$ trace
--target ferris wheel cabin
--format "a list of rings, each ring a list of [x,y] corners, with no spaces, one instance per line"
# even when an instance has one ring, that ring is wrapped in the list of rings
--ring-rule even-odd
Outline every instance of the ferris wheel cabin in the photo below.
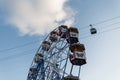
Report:
[[[61,38],[66,38],[66,32],[68,31],[68,27],[65,25],[61,25],[59,28],[59,36],[61,36]]]
[[[78,35],[79,33],[77,28],[70,27],[68,30],[68,36],[66,37],[68,37],[67,41],[69,42],[67,43],[73,44],[78,42]]]
[[[70,61],[73,65],[77,65],[80,66],[86,64],[86,59],[85,52],[85,48],[83,44],[74,44],[70,46],[70,49],[72,54],[70,54],[70,55],[69,59],[70,57]]]
[[[53,42],[55,42],[59,41],[59,38],[61,37],[59,37],[57,32],[56,31],[52,31],[50,34],[50,35],[49,39]]]
[[[49,50],[51,45],[49,41],[44,41],[42,44],[42,49],[46,51],[48,51]]]
[[[36,68],[35,67],[31,67],[29,71],[29,74],[33,74],[36,70]]]
[[[41,58],[42,60],[43,56],[41,53],[37,53],[39,54],[36,54],[35,59],[34,58],[35,63],[38,63],[40,60]]]
[[[79,77],[75,76],[68,76],[64,77],[64,80],[80,80]]]

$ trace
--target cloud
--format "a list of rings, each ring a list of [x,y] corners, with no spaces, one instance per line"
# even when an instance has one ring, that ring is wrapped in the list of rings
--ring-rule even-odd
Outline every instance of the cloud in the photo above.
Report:
[[[53,29],[57,27],[58,25],[63,24],[69,25],[73,24],[74,20],[74,16],[75,14],[73,10],[70,6],[66,4],[69,1],[67,0],[1,0],[1,3],[4,5],[0,6],[0,7],[5,8],[9,14],[9,15],[6,19],[6,21],[10,24],[14,25],[14,27],[18,29],[21,35],[27,35],[25,34],[32,35],[39,35],[44,34],[49,32]]]

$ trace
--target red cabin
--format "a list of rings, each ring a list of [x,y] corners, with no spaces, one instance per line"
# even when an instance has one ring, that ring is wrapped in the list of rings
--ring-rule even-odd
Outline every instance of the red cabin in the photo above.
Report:
[[[78,35],[79,33],[77,28],[70,27],[68,30],[67,37],[67,41],[68,43],[73,44],[78,42]]]
[[[77,65],[80,66],[86,64],[86,59],[85,52],[85,48],[83,44],[74,44],[70,46],[70,51],[71,49],[72,54],[70,54],[70,61],[73,65]]]

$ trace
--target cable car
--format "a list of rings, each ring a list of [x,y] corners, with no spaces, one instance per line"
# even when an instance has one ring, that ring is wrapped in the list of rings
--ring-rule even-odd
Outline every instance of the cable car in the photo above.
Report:
[[[78,35],[79,33],[77,28],[70,27],[68,30],[67,37],[67,41],[68,43],[73,44],[78,42]]]
[[[94,27],[90,24],[91,29],[90,30],[91,35],[92,34],[96,34],[97,32],[96,28],[92,28]]]
[[[57,32],[56,31],[52,31],[50,34],[50,35],[49,39],[53,42],[59,41],[60,37],[59,37]]]
[[[59,36],[61,36],[61,38],[66,38],[66,32],[68,31],[68,27],[65,25],[61,25],[59,28]]]
[[[71,49],[72,54],[69,55],[70,62],[74,65],[76,65],[80,66],[86,64],[86,59],[85,52],[85,48],[83,44],[74,44],[70,46],[70,51]]]
[[[41,58],[42,60],[43,56],[41,53],[37,53],[39,54],[36,54],[35,59],[34,58],[35,63],[38,63],[40,60]]]
[[[73,75],[64,77],[64,80],[80,80],[79,77],[75,76],[71,76]]]
[[[44,41],[42,44],[42,48],[43,50],[48,51],[50,49],[51,43],[48,41]]]

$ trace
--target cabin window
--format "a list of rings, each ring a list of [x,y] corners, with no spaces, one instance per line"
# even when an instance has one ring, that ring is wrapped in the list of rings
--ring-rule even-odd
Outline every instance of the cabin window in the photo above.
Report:
[[[78,37],[78,34],[73,32],[70,32],[70,37]]]
[[[84,58],[84,53],[82,52],[75,51],[75,57],[78,58]]]

